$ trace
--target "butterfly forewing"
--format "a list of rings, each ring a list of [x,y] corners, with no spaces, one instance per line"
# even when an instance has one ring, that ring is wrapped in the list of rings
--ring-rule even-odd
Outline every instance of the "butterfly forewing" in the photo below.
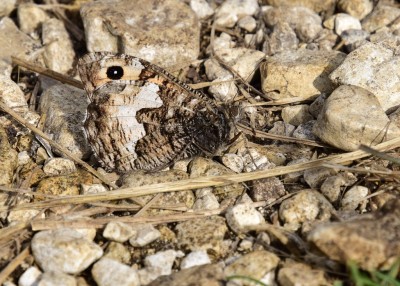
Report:
[[[106,53],[92,53],[80,58],[78,69],[90,101],[85,122],[85,128],[89,143],[101,164],[108,170],[114,170],[121,173],[135,169],[156,170],[167,166],[178,160],[204,154],[211,155],[229,140],[230,124],[226,114],[202,93],[192,90],[185,84],[180,82],[161,68],[136,57],[121,54],[117,55]]]

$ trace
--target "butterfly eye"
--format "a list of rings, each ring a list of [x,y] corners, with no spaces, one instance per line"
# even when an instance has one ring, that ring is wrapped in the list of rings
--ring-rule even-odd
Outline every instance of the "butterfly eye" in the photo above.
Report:
[[[122,67],[120,66],[112,66],[107,68],[107,72],[106,73],[108,78],[113,80],[117,80],[122,78],[124,74],[124,71]]]

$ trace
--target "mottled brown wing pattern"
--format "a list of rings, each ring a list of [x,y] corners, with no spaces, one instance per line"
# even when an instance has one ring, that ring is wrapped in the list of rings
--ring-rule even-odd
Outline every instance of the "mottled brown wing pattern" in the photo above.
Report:
[[[114,170],[120,173],[136,169],[154,170],[163,168],[178,160],[203,154],[212,155],[229,140],[230,127],[228,115],[203,94],[193,90],[159,67],[141,59],[129,55],[104,53],[92,53],[86,55],[79,60],[78,69],[90,101],[87,111],[85,126],[88,141],[101,164],[108,170]]]

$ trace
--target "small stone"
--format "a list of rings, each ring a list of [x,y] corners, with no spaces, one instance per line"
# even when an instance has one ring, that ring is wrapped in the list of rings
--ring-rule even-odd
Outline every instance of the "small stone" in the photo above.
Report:
[[[223,285],[226,281],[223,272],[221,264],[208,264],[206,265],[196,266],[176,272],[169,276],[162,276],[146,286],[185,286],[189,285],[204,286],[218,286]],[[143,286],[147,284],[142,283]]]
[[[262,88],[263,92],[274,99],[281,99],[294,97],[307,98],[313,97],[322,93],[329,93],[333,91],[335,87],[332,83],[328,76],[334,70],[341,64],[345,57],[343,53],[332,51],[320,51],[298,50],[296,51],[288,51],[284,53],[280,53],[268,58],[260,67]]]
[[[145,266],[148,267],[155,267],[161,269],[161,275],[170,275],[172,272],[172,267],[174,262],[177,257],[182,257],[184,256],[183,252],[179,251],[171,250],[167,250],[165,251],[161,251],[156,253],[152,255],[147,256],[144,261]]]
[[[79,195],[81,186],[81,184],[93,184],[93,175],[79,168],[77,171],[68,175],[57,176],[47,177],[41,180],[37,186],[36,191],[37,193],[51,195]]]
[[[285,121],[276,121],[278,122],[274,122],[273,127],[267,132],[269,133],[279,135],[288,136],[291,137],[295,129],[295,126],[292,125],[284,122]]]
[[[44,124],[44,132],[53,136],[53,140],[65,148],[79,158],[87,158],[91,152],[90,148],[84,133],[83,124],[88,104],[87,96],[83,90],[71,86],[58,84],[58,85],[53,86],[44,91],[40,98],[40,107],[39,107],[41,114],[46,114],[46,118]]]
[[[311,42],[319,34],[322,29],[322,22],[321,18],[318,14],[311,10],[305,7],[300,6],[296,7],[278,7],[269,9],[264,13],[263,17],[265,22],[268,27],[273,27],[279,22],[287,22],[290,26],[295,32],[298,38],[303,42]]]
[[[139,269],[138,272],[141,285],[147,285],[151,283],[151,282],[155,280],[162,275],[161,273],[162,269],[158,267],[146,267]]]
[[[244,1],[240,0],[227,0],[222,3],[217,11],[215,15],[215,21],[218,26],[230,28],[234,26],[239,19],[247,16],[251,16],[256,14],[259,10],[258,2],[255,0],[248,0]]]
[[[230,48],[222,49],[222,48],[215,51],[215,53],[223,62],[229,66],[243,79],[248,82],[251,81],[258,67],[260,62],[266,56],[263,52],[255,50],[244,48]]]
[[[199,250],[197,251],[193,251],[191,252],[182,260],[181,265],[181,269],[185,269],[193,267],[212,263],[206,251],[204,250]]]
[[[23,151],[18,153],[18,166],[21,167],[24,165],[25,165],[31,162],[31,159],[28,153],[28,151]]]
[[[185,222],[178,223],[175,229],[177,233],[177,239],[179,247],[183,247],[185,249],[193,251],[200,250],[211,250],[216,257],[222,256],[224,251],[223,246],[223,241],[225,234],[228,230],[226,224],[225,219],[221,217],[217,216],[212,216],[210,217],[192,220]]]
[[[338,9],[360,20],[362,19],[370,13],[374,7],[373,2],[369,0],[339,0],[337,4]]]
[[[85,30],[87,50],[91,52],[99,51],[118,52],[137,56],[160,66],[166,67],[189,62],[197,58],[199,53],[199,46],[200,26],[195,13],[190,7],[181,1],[169,0],[164,1],[150,0],[131,1],[127,0],[114,0],[110,1],[102,1],[88,2],[81,6],[80,12]]]
[[[317,269],[312,269],[309,265],[301,263],[286,263],[279,271],[278,276],[278,280],[281,286],[311,286],[330,285],[330,283],[326,280],[325,275],[323,270]]]
[[[14,225],[17,223],[29,222],[35,218],[40,218],[44,219],[46,215],[42,213],[39,217],[38,215],[40,212],[40,210],[34,209],[24,209],[22,210],[11,210],[7,216],[7,220],[10,225]]]
[[[368,17],[364,19],[362,25],[363,29],[367,31],[368,32],[372,33],[380,29],[389,25],[394,21],[400,16],[400,9],[396,7],[391,5],[387,5],[383,4],[384,5],[378,5],[374,7],[372,12]]]
[[[285,22],[278,22],[273,28],[272,32],[266,40],[263,45],[263,52],[269,55],[273,55],[277,53],[282,52],[294,50],[298,50],[299,41],[297,37],[295,32],[289,24]]]
[[[341,13],[340,13],[335,16],[335,30],[336,34],[341,35],[344,31],[351,30],[362,30],[361,24],[359,20],[358,19],[347,14]]]
[[[190,0],[190,6],[191,8],[196,14],[199,19],[204,19],[214,14],[214,10],[210,7],[209,3],[205,0]]]
[[[336,85],[353,85],[364,88],[374,94],[378,99],[380,104],[385,111],[389,108],[400,105],[400,94],[399,90],[400,74],[400,64],[397,56],[394,55],[392,50],[389,49],[382,44],[375,44],[368,42],[350,53],[337,69],[332,72],[329,77]],[[363,113],[368,114],[368,112]]]
[[[104,254],[103,258],[106,258],[113,259],[117,261],[125,264],[129,264],[131,260],[131,255],[129,249],[122,244],[123,243],[113,242],[113,241],[108,244],[105,254]]]
[[[270,5],[274,7],[280,7],[280,6],[284,7],[293,6],[291,7],[302,6],[306,7],[317,13],[326,12],[329,14],[329,12],[333,12],[335,8],[336,2],[335,0],[322,1],[318,0],[310,0],[306,1],[302,0],[266,0],[264,4]]]
[[[132,246],[137,247],[142,247],[155,241],[161,237],[161,234],[153,225],[149,224],[141,224],[135,226],[136,230],[136,232],[129,240],[129,242]]]
[[[352,211],[356,209],[359,205],[366,204],[365,197],[369,194],[369,190],[367,187],[361,186],[354,186],[345,193],[343,198],[341,201],[341,210],[350,211]]]
[[[241,173],[244,167],[244,165],[242,157],[232,153],[227,153],[222,156],[221,160],[224,165],[233,171],[237,173]]]
[[[288,123],[292,125],[297,126],[313,119],[312,115],[309,112],[309,106],[305,104],[298,104],[300,105],[290,106],[284,107],[282,110],[282,118],[285,123]]]
[[[282,182],[276,177],[269,178],[263,179],[253,181],[249,194],[253,201],[264,201],[268,204],[273,202],[286,194],[285,188]]]
[[[114,285],[127,286],[139,286],[140,282],[138,274],[136,270],[130,267],[115,260],[106,258],[102,258],[102,259],[95,263],[91,271],[93,278],[96,282],[98,286],[110,286]]]
[[[326,99],[328,97],[327,94],[322,94],[316,98],[313,102],[313,103],[310,104],[309,109],[310,114],[315,118],[317,118],[322,109]]]
[[[256,21],[253,17],[249,16],[246,16],[242,18],[238,21],[238,26],[243,29],[250,33],[254,31],[257,25]]]
[[[317,140],[317,137],[314,135],[313,130],[316,120],[311,120],[307,122],[299,125],[294,131],[292,136],[295,138],[310,140]]]
[[[1,46],[0,61],[2,62],[0,65],[0,74],[9,76],[11,72],[5,63],[11,63],[11,55],[27,61],[34,62],[36,61],[40,63],[41,59],[37,51],[41,46],[40,42],[35,40],[31,38],[27,35],[19,30],[18,28],[10,18],[6,17],[0,19],[0,48]]]
[[[0,18],[7,16],[13,11],[16,5],[17,0],[3,0],[0,5]],[[21,5],[23,4],[18,4]]]
[[[46,175],[53,176],[64,175],[68,175],[76,171],[76,168],[74,162],[68,159],[64,158],[49,158],[45,163],[43,169]]]
[[[61,73],[66,73],[70,71],[74,68],[74,60],[76,56],[74,51],[72,42],[69,36],[68,32],[64,26],[64,22],[57,19],[53,18],[45,21],[42,25],[42,40],[45,47],[43,55],[46,66],[52,70]]]
[[[341,191],[341,187],[345,185],[345,181],[343,177],[340,175],[335,175],[337,176],[332,176],[325,179],[325,180],[321,186],[321,192],[331,203],[336,202],[339,198]]]
[[[364,217],[360,217],[356,220],[347,221],[318,225],[314,228],[308,236],[307,240],[311,242],[331,259],[340,262],[344,264],[351,260],[355,262],[358,267],[367,271],[388,270],[398,258],[400,251],[400,216],[400,199],[388,201],[378,212],[372,213],[373,217],[370,214]]]
[[[306,182],[310,187],[315,189],[320,187],[325,180],[327,178],[331,176],[337,174],[335,173],[337,172],[330,168],[326,168],[322,167],[320,168],[316,168],[308,169],[304,171],[304,179]]]
[[[39,282],[42,275],[42,272],[36,267],[32,266],[25,270],[24,273],[19,277],[18,284],[20,286],[29,286],[38,285],[37,283]]]
[[[291,197],[283,201],[280,206],[279,211],[279,218],[285,223],[284,227],[291,230],[297,230],[303,222],[308,222],[313,221],[317,219],[322,220],[327,220],[331,217],[331,212],[333,209],[332,205],[318,192],[311,190],[304,190]]]
[[[271,252],[263,250],[254,251],[240,257],[232,263],[225,268],[224,272],[226,276],[230,276],[237,275],[251,277],[254,279],[260,279],[267,273],[273,270],[277,267],[280,260],[278,256]]]
[[[313,133],[325,142],[343,150],[350,151],[357,150],[361,144],[369,145],[375,145],[387,140],[400,136],[400,129],[393,124],[389,124],[390,120],[385,113],[374,94],[363,88],[356,86],[346,85],[342,85],[335,90],[326,101],[323,109],[318,117],[317,121],[313,129]]]
[[[106,226],[103,232],[103,236],[107,239],[123,243],[127,241],[133,236],[137,233],[137,228],[134,226],[126,223],[120,222],[115,221],[117,222],[110,221]]]
[[[221,206],[220,205],[216,196],[212,193],[212,188],[209,192],[201,196],[197,196],[197,198],[193,206],[193,210],[214,210],[219,208]]]
[[[298,178],[304,175],[304,171],[297,171],[299,172],[295,172],[287,174],[284,177],[284,182],[288,182],[297,181],[297,177]],[[300,159],[295,159],[287,163],[287,166],[303,163],[309,162],[309,159],[307,158],[298,158]]]
[[[78,284],[75,278],[76,277],[59,272],[45,272],[41,277],[40,282],[36,285],[45,286],[56,286],[60,285],[67,286],[77,286]]]
[[[31,244],[32,252],[36,262],[45,272],[51,271],[60,272],[71,274],[77,274],[81,272],[91,265],[95,261],[103,255],[103,251],[101,247],[85,238],[82,234],[72,229],[55,229],[57,230],[42,231],[35,234]]]
[[[228,224],[231,229],[237,233],[241,233],[249,231],[252,227],[259,226],[265,224],[265,220],[261,213],[259,212],[253,207],[247,204],[239,204],[227,209],[225,216]]]
[[[42,23],[50,18],[45,11],[38,5],[31,3],[22,3],[18,5],[17,15],[18,19],[19,27],[21,31],[32,36],[38,40],[38,34],[34,35],[41,27]]]
[[[82,192],[80,193],[84,195],[87,194],[98,194],[105,193],[109,191],[104,185],[100,184],[90,184],[92,185],[81,184]]]

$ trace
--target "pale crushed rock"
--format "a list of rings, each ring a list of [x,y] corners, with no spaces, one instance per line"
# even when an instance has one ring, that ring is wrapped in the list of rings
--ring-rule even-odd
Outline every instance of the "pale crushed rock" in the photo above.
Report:
[[[31,286],[36,284],[39,282],[42,275],[42,272],[36,267],[32,266],[25,270],[19,278],[18,282],[18,286]]]
[[[358,19],[362,19],[370,13],[374,7],[373,2],[369,0],[339,0],[337,4],[338,9]]]
[[[340,203],[341,203],[341,210],[347,211],[351,211],[354,210],[360,206],[360,207],[362,211],[365,207],[367,202],[365,199],[368,194],[369,194],[369,190],[367,187],[361,186],[355,186],[347,190],[342,199]]]
[[[193,206],[193,210],[212,210],[217,209],[221,206],[220,205],[217,198],[212,192],[212,188],[205,188],[210,190],[208,191],[210,192],[205,193],[201,196],[196,194],[196,198],[197,197]]]
[[[295,126],[299,126],[299,125],[307,122],[313,119],[313,117],[309,112],[309,105],[305,104],[298,104],[300,105],[290,106],[284,107],[282,110],[282,115],[281,115],[284,122]]]
[[[0,18],[7,16],[12,12],[16,5],[17,0],[3,0],[1,4],[0,5]]]
[[[40,6],[32,3],[22,3],[18,5],[17,14],[18,19],[19,27],[21,31],[32,36],[37,39],[39,38],[38,31],[44,21],[45,22],[49,17],[45,10],[41,9]]]
[[[114,221],[110,221],[106,226],[103,232],[103,237],[107,239],[119,242],[125,242],[127,241],[138,232],[137,228],[133,225],[122,222]]]
[[[161,270],[160,274],[163,275],[170,275],[172,272],[172,267],[174,262],[177,257],[183,257],[184,255],[185,254],[181,251],[170,250],[172,249],[164,251],[160,251],[152,255],[147,256],[144,260],[144,263],[145,267],[151,267],[158,268]]]
[[[37,215],[41,213],[41,211],[40,210],[34,209],[25,209],[21,210],[11,210],[8,215],[7,218],[7,222],[11,225],[9,226],[14,225],[18,223],[28,222],[35,218],[39,219],[43,219],[45,218],[45,214],[43,213],[39,216]]]
[[[331,176],[336,174],[336,172],[334,169],[330,168],[318,167],[320,168],[314,168],[305,170],[304,173],[304,179],[308,185],[312,188],[318,188],[321,186],[325,179]]]
[[[275,26],[279,22],[287,22],[296,34],[299,39],[303,42],[311,42],[321,32],[322,28],[322,19],[318,14],[306,7],[299,6],[297,7],[278,7],[266,10],[263,14],[264,20],[267,26],[271,27]]]
[[[331,259],[340,262],[344,264],[350,260],[354,261],[361,269],[370,271],[379,269],[382,270],[388,270],[398,257],[400,252],[400,222],[400,199],[392,199],[385,204],[379,211],[364,216],[360,216],[355,220],[331,223],[316,226],[309,234],[307,240],[311,242]]]
[[[320,188],[322,194],[331,202],[336,202],[339,198],[341,191],[341,187],[345,186],[345,182],[344,178],[340,175],[335,175],[337,176],[331,176],[325,179]]]
[[[368,42],[348,54],[340,66],[328,76],[336,85],[352,85],[364,88],[376,96],[380,104],[385,111],[392,107],[396,106],[400,104],[400,57],[395,55],[392,50],[379,43],[372,43]],[[359,110],[364,110],[360,106]],[[350,95],[352,98],[356,95]]]
[[[335,21],[334,19],[335,29],[334,27],[336,35],[340,35],[344,32],[348,30],[360,30],[362,29],[360,21],[356,18],[347,14],[341,13],[335,15]]]
[[[265,220],[261,213],[256,210],[255,208],[247,204],[238,204],[227,209],[225,216],[228,224],[231,229],[237,233],[241,233],[246,232],[253,227],[260,226],[265,224]]]
[[[292,136],[295,129],[295,126],[291,125],[293,124],[286,123],[283,121],[277,121],[275,122],[274,122],[273,126],[269,131],[268,129],[268,133],[279,135],[288,136]]]
[[[246,16],[251,16],[256,14],[259,10],[258,1],[256,0],[228,0],[223,2],[215,14],[215,23],[219,26],[231,28],[236,24],[238,20]]]
[[[238,21],[238,26],[243,29],[247,31],[248,32],[254,32],[255,28],[256,28],[257,24],[256,20],[251,16],[248,15],[242,18]]]
[[[181,1],[171,0],[162,1],[150,0],[131,1],[127,0],[112,0],[108,1],[99,1],[84,3],[80,11],[85,31],[87,50],[91,52],[97,51],[120,52],[133,55],[164,67],[173,66],[183,62],[187,63],[197,58],[199,53],[199,46],[200,26],[195,12],[187,5]]]
[[[367,31],[368,32],[374,32],[390,24],[397,19],[400,15],[400,9],[391,5],[387,5],[383,4],[384,5],[377,5],[373,10],[371,14],[365,19],[364,20],[362,24],[363,29]]]
[[[228,230],[225,219],[219,216],[213,216],[209,217],[178,223],[175,229],[177,236],[177,242],[179,247],[191,251],[201,250],[212,251],[215,257],[219,257],[223,255],[226,250],[224,247],[224,236]]]
[[[129,239],[130,246],[131,245],[135,247],[142,247],[155,241],[161,237],[161,233],[154,226],[150,224],[138,224],[140,225],[135,225],[136,230],[135,234]]]
[[[269,272],[276,268],[280,260],[278,256],[271,252],[263,250],[260,250],[251,252],[240,257],[230,264],[224,269],[225,276],[240,275],[250,277],[256,279],[260,279]]]
[[[101,247],[91,241],[87,240],[83,235],[73,229],[56,229],[58,230],[43,231],[36,233],[33,238],[31,245],[33,256],[38,264],[44,272],[51,271],[57,271],[72,274],[77,274],[81,272],[91,265],[95,261],[103,255],[103,251]]]
[[[74,61],[76,57],[73,47],[73,45],[67,30],[66,29],[63,21],[53,18],[47,20],[43,22],[42,27],[42,41],[45,46],[43,55],[44,61],[47,67],[57,72],[62,73],[66,73],[70,71],[74,68]]]
[[[314,126],[313,133],[325,142],[343,150],[350,151],[357,150],[360,144],[371,145],[375,145],[387,140],[400,136],[400,129],[394,124],[390,124],[390,121],[384,110],[379,103],[377,98],[374,94],[363,88],[357,86],[347,85],[342,85],[335,90],[326,101],[325,104],[318,117],[317,122]]]
[[[90,184],[92,185],[81,184],[81,190],[82,190],[81,194],[85,195],[86,194],[96,194],[105,193],[109,191],[103,184]]]
[[[107,258],[103,258],[95,263],[91,271],[93,278],[96,282],[98,286],[112,286],[116,285],[125,286],[140,286],[140,282],[138,272],[134,269],[124,264],[112,259]]]
[[[295,138],[311,140],[317,140],[317,138],[314,134],[313,132],[313,128],[316,122],[316,120],[310,120],[310,121],[300,124],[294,131],[292,136]]]
[[[327,201],[323,195],[316,191],[312,190],[304,190],[299,192],[293,196],[287,199],[282,202],[279,208],[279,217],[284,223],[284,228],[292,230],[297,230],[303,223],[313,221],[317,219],[322,220],[328,220],[331,216],[331,211],[333,210],[333,206]]]
[[[335,86],[329,78],[329,74],[337,68],[341,64],[345,57],[344,53],[333,51],[323,51],[297,50],[277,54],[267,58],[265,62],[260,65],[262,91],[274,99],[281,99],[294,97],[305,98],[310,98],[325,93],[329,93],[333,91]]]
[[[312,269],[309,265],[301,263],[289,262],[290,263],[285,263],[283,267],[279,270],[278,275],[278,280],[281,286],[311,286],[332,285],[326,280],[324,271],[320,269]]]
[[[76,167],[73,161],[69,159],[63,158],[51,158],[45,161],[44,165],[43,170],[46,175],[53,176],[64,175],[68,175],[76,171]]]
[[[57,286],[61,285],[66,286],[76,286],[79,284],[78,283],[74,276],[69,275],[61,272],[45,272],[41,277],[39,283],[36,285],[41,286]]]
[[[189,2],[190,7],[196,14],[199,19],[203,19],[208,17],[214,14],[214,11],[206,0],[190,0],[190,4]]]
[[[103,258],[107,258],[116,260],[117,261],[125,264],[129,264],[131,260],[131,254],[129,250],[124,244],[112,241],[108,245],[103,256]]]
[[[192,267],[206,264],[210,264],[211,262],[210,258],[205,250],[196,250],[198,251],[193,251],[184,257],[181,263],[181,269],[186,269]]]

